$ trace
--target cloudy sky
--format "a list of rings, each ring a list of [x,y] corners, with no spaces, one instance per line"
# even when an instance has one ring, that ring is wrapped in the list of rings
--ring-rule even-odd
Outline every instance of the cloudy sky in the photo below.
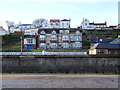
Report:
[[[6,21],[6,20],[10,21],[14,21],[16,24],[20,22],[18,21],[21,21],[21,23],[31,23],[36,19],[40,18],[44,18],[49,20],[50,19],[67,19],[71,18],[71,25],[72,27],[76,27],[80,25],[84,17],[85,18],[89,19],[92,22],[103,22],[107,21],[108,23],[108,25],[113,25],[118,24],[118,1],[120,0],[0,0],[0,22]]]

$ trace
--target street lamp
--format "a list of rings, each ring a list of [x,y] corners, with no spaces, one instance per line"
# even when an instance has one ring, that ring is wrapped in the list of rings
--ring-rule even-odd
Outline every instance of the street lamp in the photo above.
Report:
[[[22,53],[22,36],[20,37],[21,41],[21,55]]]

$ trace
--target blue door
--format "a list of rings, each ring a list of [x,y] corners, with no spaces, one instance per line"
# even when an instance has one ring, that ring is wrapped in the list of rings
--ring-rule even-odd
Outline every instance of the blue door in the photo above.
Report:
[[[32,46],[33,45],[27,45],[26,49],[33,49]]]

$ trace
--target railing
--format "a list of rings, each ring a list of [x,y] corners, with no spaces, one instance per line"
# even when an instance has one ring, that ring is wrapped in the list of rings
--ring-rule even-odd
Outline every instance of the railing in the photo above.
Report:
[[[0,55],[87,55],[87,52],[0,52]]]

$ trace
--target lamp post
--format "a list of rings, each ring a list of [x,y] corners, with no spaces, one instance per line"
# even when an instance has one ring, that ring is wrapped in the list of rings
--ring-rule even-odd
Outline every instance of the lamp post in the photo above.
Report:
[[[22,27],[20,28],[21,34],[21,38],[20,36],[21,42],[21,56],[22,54],[22,42],[23,44],[22,39]]]
[[[22,36],[20,37],[21,41],[21,49],[20,47],[21,51],[21,56],[22,54]]]
[[[22,36],[20,37],[21,41],[21,56],[22,54]]]

